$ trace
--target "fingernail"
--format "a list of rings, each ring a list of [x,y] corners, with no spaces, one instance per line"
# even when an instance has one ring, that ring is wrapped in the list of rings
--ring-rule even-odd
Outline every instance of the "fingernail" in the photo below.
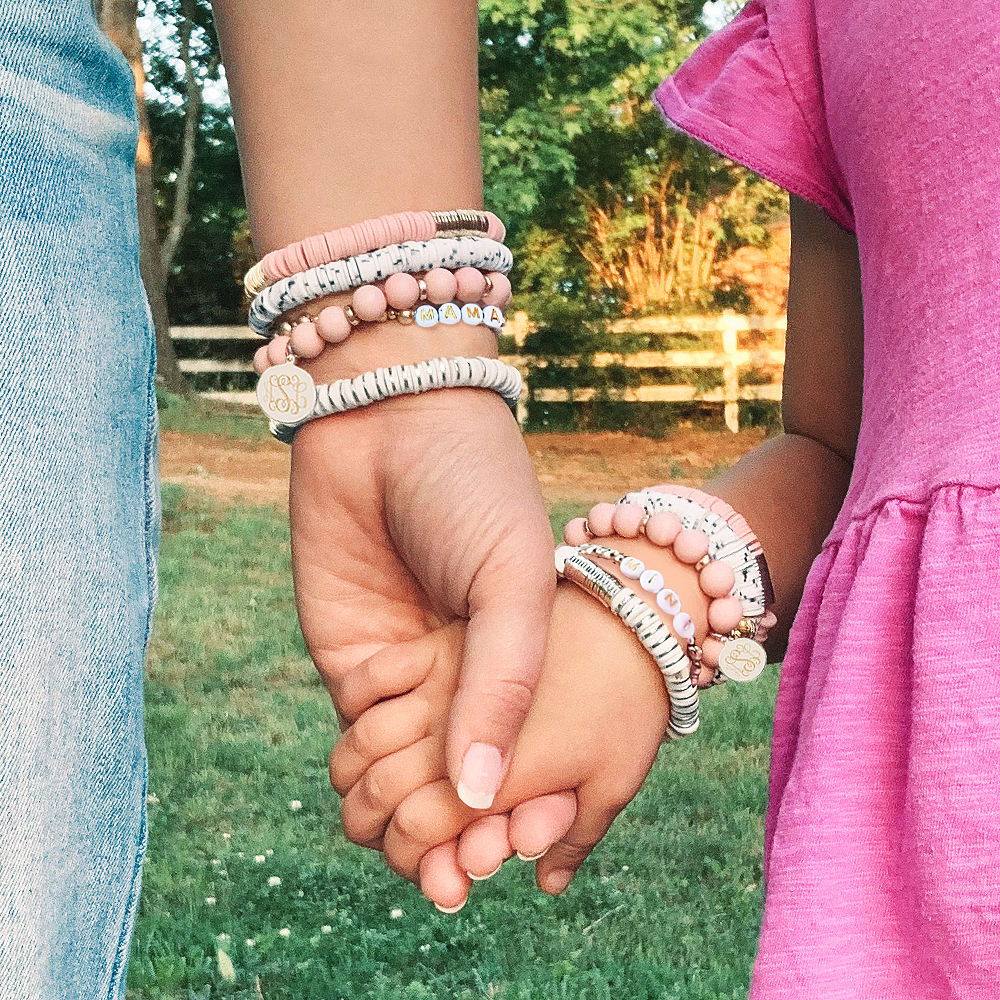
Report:
[[[495,869],[488,874],[482,875],[478,875],[471,872],[467,872],[467,876],[474,881],[485,881],[497,874],[502,866],[503,862],[500,862]]]
[[[537,854],[532,856],[528,856],[518,851],[516,856],[521,860],[527,862],[535,861],[541,858],[548,852],[549,848],[547,848]]]
[[[556,869],[549,873],[545,880],[545,887],[546,891],[552,894],[558,894],[563,892],[568,886],[574,875],[573,871],[566,869]]]
[[[453,914],[458,912],[464,908],[468,900],[468,896],[458,904],[452,907],[444,907],[436,903],[434,903],[435,908],[440,912],[444,914]]]
[[[499,786],[501,766],[501,754],[497,748],[483,743],[472,743],[465,756],[457,789],[458,796],[469,807],[477,809],[485,809],[491,806]]]

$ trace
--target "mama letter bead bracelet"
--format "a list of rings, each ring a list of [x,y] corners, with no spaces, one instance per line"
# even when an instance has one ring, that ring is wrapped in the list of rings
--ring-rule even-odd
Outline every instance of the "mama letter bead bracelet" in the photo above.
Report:
[[[555,551],[555,567],[559,576],[573,582],[596,598],[622,620],[635,634],[654,660],[662,673],[670,701],[670,716],[668,732],[674,739],[696,732],[700,722],[698,693],[690,679],[690,663],[677,641],[655,612],[637,595],[576,547],[562,546]],[[622,555],[614,552],[612,557]]]
[[[456,271],[468,267],[489,272],[509,273],[514,262],[508,247],[488,238],[443,238],[428,241],[396,244],[368,253],[322,265],[280,280],[257,295],[251,304],[248,317],[249,326],[261,336],[267,337],[273,324],[281,315],[316,299],[382,281],[397,273],[419,273],[440,268]]]
[[[517,402],[521,391],[522,379],[517,369],[496,359],[483,357],[435,358],[414,364],[383,367],[350,379],[344,379],[325,385],[316,386],[307,372],[297,366],[292,358],[285,364],[269,368],[258,381],[257,398],[262,409],[271,419],[271,433],[282,442],[290,443],[298,427],[311,420],[367,406],[384,399],[446,388],[482,388],[498,392],[510,406]]]

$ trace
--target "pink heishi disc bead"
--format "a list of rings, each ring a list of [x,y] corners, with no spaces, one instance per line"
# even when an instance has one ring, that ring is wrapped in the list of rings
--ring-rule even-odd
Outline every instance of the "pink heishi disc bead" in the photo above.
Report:
[[[603,537],[610,536],[613,532],[613,524],[615,509],[615,505],[607,502],[596,504],[590,511],[587,518],[591,531],[594,535]]]
[[[417,279],[413,275],[406,273],[398,273],[392,275],[386,280],[384,289],[388,305],[397,310],[413,308],[419,300],[419,287]]]
[[[314,323],[310,322],[305,322],[294,326],[291,336],[291,341],[293,353],[306,359],[311,359],[319,356],[322,352],[326,345],[323,339],[319,334]]]
[[[287,361],[287,345],[289,341],[289,336],[282,335],[272,339],[267,346],[267,356],[269,361],[272,366],[282,364]]]
[[[483,298],[484,304],[498,307],[502,309],[509,305],[512,295],[512,286],[506,275],[500,272],[490,272],[489,276],[493,287],[492,291],[486,293]]]
[[[485,292],[486,284],[484,275],[476,268],[470,266],[458,269],[455,273],[458,300],[467,303],[479,302]]]
[[[374,285],[363,285],[355,289],[352,298],[352,306],[355,313],[361,320],[371,322],[380,319],[385,312],[387,304],[385,295],[380,288]]]
[[[613,517],[613,527],[616,534],[626,538],[635,538],[639,533],[641,523],[645,515],[644,509],[636,504],[627,503],[616,505]]]
[[[713,668],[718,667],[723,644],[720,640],[712,636],[706,636],[701,645],[702,651],[702,664]]]
[[[709,597],[718,598],[724,597],[730,594],[735,583],[735,573],[729,564],[720,560],[713,560],[702,569],[699,574],[699,584],[702,591]]]
[[[676,557],[682,562],[693,564],[697,562],[708,553],[709,545],[708,536],[702,531],[695,529],[682,529],[673,541],[673,550]]]
[[[581,517],[573,519],[567,523],[564,532],[564,536],[565,542],[569,545],[578,545],[586,543],[589,539],[584,528],[585,519]]]
[[[736,626],[743,616],[743,609],[740,601],[735,595],[716,599],[710,602],[708,609],[708,621],[713,631],[724,633],[728,632]]]
[[[439,305],[453,300],[457,291],[457,282],[453,273],[443,268],[434,268],[426,274],[424,279],[427,290],[427,298],[432,304]]]
[[[652,515],[646,525],[645,532],[648,539],[656,545],[669,546],[675,539],[682,529],[682,524],[679,517],[672,512],[659,512]]]
[[[269,367],[270,363],[268,359],[268,344],[263,344],[255,353],[253,357],[253,368],[256,374],[261,375]]]
[[[352,328],[343,309],[339,306],[330,306],[323,309],[318,316],[316,323],[317,330],[322,338],[328,343],[335,344],[340,343],[347,339],[350,335]]]

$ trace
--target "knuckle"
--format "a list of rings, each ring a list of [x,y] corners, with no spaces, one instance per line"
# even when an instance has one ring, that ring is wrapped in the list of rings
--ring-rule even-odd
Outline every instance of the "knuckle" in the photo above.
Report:
[[[366,846],[371,839],[372,833],[368,825],[364,823],[362,813],[353,807],[346,799],[341,808],[341,824],[346,838],[349,842],[361,846]]]
[[[526,716],[534,698],[534,688],[518,678],[495,678],[483,695],[482,703],[488,705],[496,722],[502,725],[509,726],[512,719],[521,720]]]
[[[352,725],[345,736],[351,749],[363,760],[370,760],[374,756],[377,745],[377,738],[376,725],[368,715],[363,715]]]
[[[426,830],[422,813],[411,807],[405,802],[394,812],[393,823],[397,831],[404,841],[413,842],[423,842],[426,838]]]
[[[346,795],[350,788],[347,782],[341,744],[337,744],[331,752],[328,758],[328,773],[331,786],[338,795],[342,797]]]
[[[360,807],[370,812],[380,811],[384,808],[386,801],[386,789],[382,780],[375,768],[371,768],[365,773],[356,786],[356,794]]]

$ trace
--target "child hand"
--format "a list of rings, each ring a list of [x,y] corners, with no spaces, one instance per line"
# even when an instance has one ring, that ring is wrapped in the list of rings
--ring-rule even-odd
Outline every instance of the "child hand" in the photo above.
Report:
[[[634,796],[649,770],[666,727],[669,705],[661,675],[634,635],[594,599],[568,583],[559,587],[542,679],[507,775],[491,814],[513,810],[506,834],[511,847],[532,854],[532,827],[540,814],[518,811],[519,804],[538,797],[564,794],[545,803],[541,819],[554,825],[553,811],[560,805],[566,819],[566,792],[576,792],[578,811],[566,835],[538,863],[538,884],[548,892],[561,892],[624,805]],[[502,854],[502,823],[473,825],[477,813],[461,804],[444,780],[439,748],[440,718],[455,682],[455,651],[462,645],[459,624],[430,640],[434,649],[409,650],[419,662],[398,660],[397,682],[366,718],[364,699],[354,700],[347,684],[341,697],[360,714],[358,731],[349,730],[331,757],[331,780],[345,794],[344,824],[376,832],[391,868],[414,881],[419,875],[422,887],[437,903],[455,905],[455,896],[469,888],[463,873],[490,851]],[[690,567],[673,564],[671,554],[660,548],[651,556],[644,539],[614,539],[616,547],[662,566],[704,636],[707,606]],[[357,690],[370,689],[370,681],[360,677]]]

